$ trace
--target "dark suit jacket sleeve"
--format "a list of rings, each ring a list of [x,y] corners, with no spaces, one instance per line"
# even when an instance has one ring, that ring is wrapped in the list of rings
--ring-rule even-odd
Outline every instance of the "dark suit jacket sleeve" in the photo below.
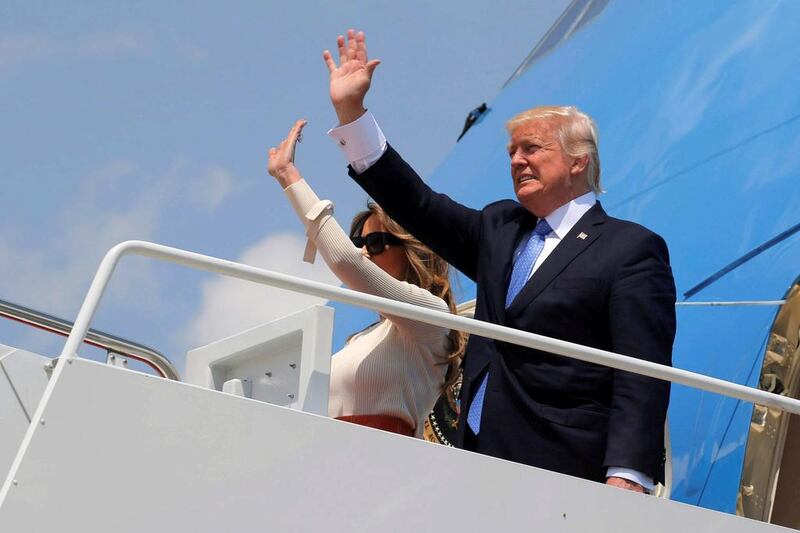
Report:
[[[477,279],[478,244],[481,226],[480,212],[466,207],[454,201],[447,196],[432,191],[390,145],[380,159],[362,174],[358,174],[350,167],[350,176],[396,221],[405,229],[459,270],[472,279]]]
[[[676,326],[675,311],[675,288],[666,245],[658,235],[641,228],[637,235],[625,237],[631,239],[628,257],[624,259],[612,284],[609,300],[609,326],[613,351],[666,365],[671,365],[671,355]],[[607,449],[605,465],[633,468],[651,475],[657,480],[662,476],[663,424],[668,406],[670,386],[668,382],[616,370],[614,374]]]

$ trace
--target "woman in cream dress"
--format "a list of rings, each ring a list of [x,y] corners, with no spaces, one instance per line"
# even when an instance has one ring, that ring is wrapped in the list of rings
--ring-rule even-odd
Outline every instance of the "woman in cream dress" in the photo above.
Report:
[[[332,360],[329,415],[343,420],[407,435],[421,435],[423,422],[444,388],[446,381],[456,377],[464,342],[461,333],[395,316],[381,316],[377,323],[353,335]],[[304,259],[311,262],[317,250],[331,269],[347,287],[363,292],[446,312],[455,310],[448,274],[448,265],[393,221],[375,204],[356,216],[348,236],[333,217],[333,205],[328,201],[319,199],[294,165],[295,145],[305,122],[301,120],[296,123],[285,140],[278,147],[269,149],[268,171],[277,180],[306,230],[309,241]]]

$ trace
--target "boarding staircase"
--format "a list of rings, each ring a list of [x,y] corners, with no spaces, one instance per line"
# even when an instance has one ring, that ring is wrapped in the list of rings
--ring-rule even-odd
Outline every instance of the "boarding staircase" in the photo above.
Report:
[[[769,532],[785,528],[655,497],[641,495],[573,477],[326,418],[333,309],[320,305],[189,352],[184,381],[145,374],[114,364],[104,364],[77,357],[77,350],[89,331],[90,322],[118,262],[132,253],[365,307],[689,385],[800,415],[800,401],[640,360],[339,288],[151,243],[132,241],[115,246],[105,257],[58,360],[0,345],[1,386],[0,453],[0,532],[280,531],[551,531],[555,532],[686,531]]]

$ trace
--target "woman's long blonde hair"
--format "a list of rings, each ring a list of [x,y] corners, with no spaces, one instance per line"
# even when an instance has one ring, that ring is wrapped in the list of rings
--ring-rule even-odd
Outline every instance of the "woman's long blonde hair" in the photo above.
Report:
[[[360,232],[366,220],[371,216],[375,215],[387,231],[402,241],[404,250],[409,264],[405,277],[405,281],[416,285],[428,291],[445,301],[451,313],[456,314],[456,304],[449,275],[449,264],[413,236],[387,215],[379,205],[371,201],[367,205],[367,210],[358,213],[353,219],[350,230],[350,236]],[[448,337],[450,354],[448,358],[448,366],[442,390],[445,390],[458,380],[461,361],[466,345],[466,337],[463,333],[456,330],[451,330]]]

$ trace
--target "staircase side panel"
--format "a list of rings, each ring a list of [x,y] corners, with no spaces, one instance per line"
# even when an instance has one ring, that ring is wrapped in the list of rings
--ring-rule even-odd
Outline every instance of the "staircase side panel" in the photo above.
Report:
[[[0,362],[13,385],[27,413],[31,416],[38,405],[48,381],[48,375],[45,367],[52,359],[35,353],[16,349],[1,358]]]
[[[37,426],[5,498],[0,504],[0,531],[76,531],[89,532],[193,531],[199,533],[225,531],[434,531],[445,530],[602,532],[637,531],[663,532],[692,531],[760,532],[781,529],[720,513],[632,493],[586,481],[267,404],[79,359],[64,369],[42,413],[46,424]]]
[[[0,479],[4,479],[10,467],[29,424],[28,418],[6,374],[0,370]]]
[[[6,346],[0,344],[0,480],[4,480],[28,428],[30,419],[36,408],[47,384],[47,375],[43,366],[51,360],[40,355]]]

